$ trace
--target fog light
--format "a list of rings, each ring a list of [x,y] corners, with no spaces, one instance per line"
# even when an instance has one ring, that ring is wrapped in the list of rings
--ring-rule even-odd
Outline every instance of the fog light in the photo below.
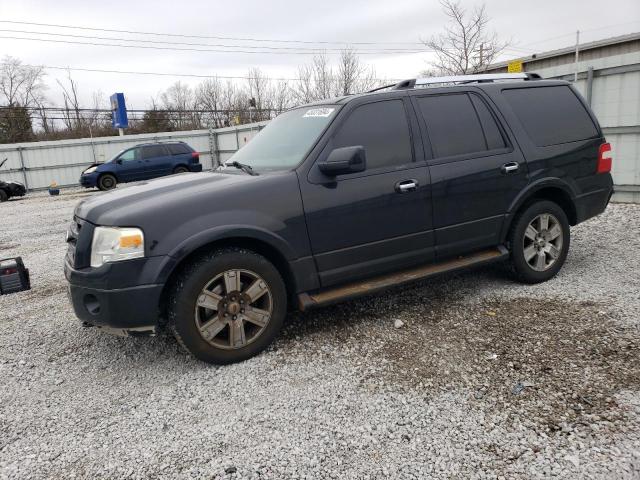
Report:
[[[92,294],[86,294],[84,297],[84,305],[86,309],[90,314],[94,315],[98,315],[100,312],[100,303],[96,296]]]
[[[17,258],[4,259],[0,260],[0,294],[8,294],[31,289],[30,283],[29,272],[25,267],[21,257],[15,257]]]

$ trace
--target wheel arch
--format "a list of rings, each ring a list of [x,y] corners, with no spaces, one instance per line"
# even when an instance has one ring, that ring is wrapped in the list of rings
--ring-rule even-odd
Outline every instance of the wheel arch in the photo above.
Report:
[[[244,234],[224,236],[212,239],[192,249],[171,264],[165,267],[166,280],[161,296],[160,312],[162,318],[166,318],[166,301],[169,291],[173,286],[176,279],[182,270],[188,263],[210,251],[226,247],[247,249],[261,255],[271,262],[281,275],[285,284],[289,301],[294,301],[296,292],[296,279],[285,254],[273,243],[261,237]]]
[[[552,201],[560,206],[567,216],[570,225],[573,226],[577,224],[577,210],[575,202],[575,195],[570,186],[560,180],[545,180],[533,184],[514,201],[507,215],[501,236],[502,241],[505,241],[512,226],[519,212],[526,208],[536,200],[548,200]]]

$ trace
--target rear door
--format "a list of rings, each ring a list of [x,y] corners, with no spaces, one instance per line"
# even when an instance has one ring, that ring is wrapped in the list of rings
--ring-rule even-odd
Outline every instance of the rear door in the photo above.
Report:
[[[409,124],[418,122],[412,116],[409,102],[398,98],[359,104],[337,120],[338,124],[305,180],[300,183],[310,241],[322,285],[326,286],[401,268],[408,265],[427,262],[433,259],[433,237],[431,218],[429,177],[419,136],[413,135]],[[347,146],[362,146],[365,150],[367,167],[365,171],[337,176],[332,178],[324,176],[317,167],[317,162],[327,158],[333,149]]]
[[[432,158],[428,161],[431,175],[436,252],[436,256],[440,259],[498,244],[506,213],[512,202],[528,183],[527,165],[522,155],[509,138],[500,118],[485,97],[479,92],[444,92],[442,88],[438,93],[412,92],[411,97],[416,110],[419,114],[426,137],[430,142]]]
[[[143,173],[143,178],[139,179],[148,179],[170,174],[172,171],[172,157],[164,145],[159,144],[143,146],[142,149],[142,158],[145,167]]]
[[[165,146],[168,150],[171,156],[171,170],[180,165],[186,166],[188,167],[193,161],[193,150],[187,145],[183,143],[176,143],[174,144],[166,144]]]

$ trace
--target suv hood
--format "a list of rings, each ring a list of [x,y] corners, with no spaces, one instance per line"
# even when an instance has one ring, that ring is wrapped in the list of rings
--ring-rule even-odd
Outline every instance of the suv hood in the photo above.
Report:
[[[227,174],[216,172],[209,173],[197,173],[166,177],[149,181],[131,183],[106,193],[95,195],[80,202],[75,208],[74,215],[93,224],[111,226],[137,226],[130,221],[138,217],[156,214],[162,215],[164,205],[184,204],[187,210],[190,203],[197,202],[197,197],[202,197],[202,201],[208,201],[212,195],[219,195],[219,191],[240,183],[245,183],[260,178],[242,174]]]

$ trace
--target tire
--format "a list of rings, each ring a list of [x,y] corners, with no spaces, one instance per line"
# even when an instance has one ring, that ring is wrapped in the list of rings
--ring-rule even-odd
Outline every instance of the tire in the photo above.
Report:
[[[285,284],[279,272],[267,259],[249,250],[234,248],[224,248],[212,252],[188,264],[178,276],[171,289],[167,309],[168,324],[178,342],[195,357],[207,363],[226,364],[243,361],[261,352],[275,339],[281,329],[287,310],[287,296]]]
[[[173,170],[173,174],[176,174],[189,172],[188,168],[184,166],[178,166]]]
[[[4,202],[8,200],[8,195],[5,191],[0,189],[0,202]]]
[[[117,183],[117,179],[114,175],[106,173],[101,175],[98,180],[97,185],[99,190],[103,191],[110,190],[116,187]]]
[[[566,260],[570,244],[570,226],[566,214],[560,206],[553,202],[545,200],[540,200],[525,207],[515,220],[510,232],[509,241],[511,249],[511,264],[516,277],[521,282],[531,284],[547,281],[557,274]]]

